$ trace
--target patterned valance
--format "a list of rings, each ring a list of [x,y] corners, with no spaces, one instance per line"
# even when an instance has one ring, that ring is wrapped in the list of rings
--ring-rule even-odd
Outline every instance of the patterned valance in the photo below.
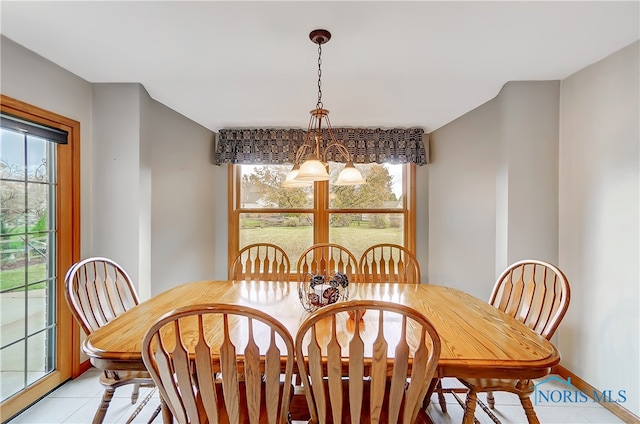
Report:
[[[215,156],[216,164],[220,165],[225,163],[242,164],[290,164],[294,162],[296,150],[303,144],[306,130],[300,129],[221,129],[218,137]],[[413,163],[420,165],[428,164],[428,151],[423,140],[424,130],[419,128],[404,129],[333,128],[336,138],[341,141],[352,155],[355,163]],[[327,153],[327,161],[344,162],[335,148],[330,148]],[[324,140],[329,138],[326,134]]]

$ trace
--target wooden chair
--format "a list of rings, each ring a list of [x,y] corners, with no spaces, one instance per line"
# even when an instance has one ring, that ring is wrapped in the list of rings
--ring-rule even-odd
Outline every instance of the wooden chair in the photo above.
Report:
[[[374,245],[365,250],[359,261],[359,270],[362,281],[366,283],[377,282],[406,283],[420,283],[421,277],[420,265],[416,257],[407,249],[402,245],[384,243]]]
[[[407,306],[390,302],[367,300],[355,300],[338,303],[321,308],[310,315],[300,326],[295,340],[296,360],[301,376],[312,423],[363,423],[376,422],[399,423],[430,422],[421,406],[428,389],[428,384],[435,372],[440,354],[440,339],[433,326],[424,315]]]
[[[570,299],[570,288],[567,278],[560,269],[553,265],[539,260],[523,260],[510,265],[499,277],[492,291],[489,303],[520,321],[537,333],[549,340],[552,336],[566,313]],[[466,402],[463,423],[473,423],[478,392],[486,392],[488,405],[491,409],[495,408],[494,391],[507,391],[518,395],[529,423],[539,423],[529,397],[535,388],[531,380],[489,379],[477,379],[459,379],[469,389]],[[490,409],[481,404],[486,412],[493,417]]]
[[[332,243],[319,243],[307,248],[300,256],[297,262],[298,281],[303,281],[307,273],[321,274],[326,275],[336,271],[346,274],[350,282],[357,282],[359,277],[358,266],[358,262],[354,255],[346,248],[340,245]]]
[[[216,423],[287,423],[290,399],[292,394],[291,381],[294,362],[294,346],[292,337],[284,326],[275,319],[261,311],[240,305],[218,304],[208,304],[183,307],[164,315],[149,328],[142,341],[142,358],[174,418],[181,424]],[[259,326],[267,326],[269,337],[259,340],[253,337]],[[213,347],[209,344],[213,333],[223,334],[223,342]],[[281,358],[286,358],[284,377],[281,381]]]
[[[230,270],[230,278],[234,280],[278,281],[290,281],[290,261],[285,251],[280,247],[274,244],[266,243],[249,244],[239,251],[232,264]]]
[[[359,261],[359,268],[361,280],[366,283],[380,282],[399,283],[412,283],[419,284],[421,281],[421,271],[419,262],[413,253],[403,246],[395,244],[386,243],[382,243],[371,246],[365,250]],[[446,413],[446,402],[440,378],[435,380],[434,389],[438,395],[439,403],[444,413]],[[424,407],[428,405],[430,399],[426,398]]]
[[[100,257],[93,257],[78,262],[70,267],[65,276],[65,297],[75,319],[87,335],[98,329],[140,302],[130,278],[123,268],[111,259]],[[100,382],[105,388],[101,403],[93,419],[94,424],[102,423],[116,388],[126,385],[133,385],[131,400],[132,405],[137,402],[140,387],[154,387],[151,377],[147,372],[137,371],[128,371],[106,370],[100,375]],[[157,415],[160,409],[157,409],[153,418]]]

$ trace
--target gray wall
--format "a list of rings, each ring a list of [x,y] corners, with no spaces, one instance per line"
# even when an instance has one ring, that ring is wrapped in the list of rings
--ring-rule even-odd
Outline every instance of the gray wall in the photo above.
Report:
[[[139,229],[145,190],[140,181],[141,164],[140,149],[140,105],[141,93],[145,90],[138,84],[93,84],[92,116],[93,124],[92,136],[89,141],[93,147],[93,158],[91,165],[93,175],[91,215],[93,220],[92,231],[94,235],[92,249],[97,255],[112,258],[125,268],[138,287],[138,291],[145,295],[149,280],[141,280],[140,255],[147,248],[150,241],[141,239]]]
[[[486,298],[495,277],[494,271],[496,235],[496,170],[499,130],[499,109],[496,101],[492,100],[449,124],[430,134],[430,157],[428,186],[429,264],[428,283],[446,285],[464,290],[482,299]]]
[[[560,264],[569,277],[572,287],[571,306],[559,330],[559,348],[563,355],[563,364],[591,384],[603,390],[626,390],[628,400],[623,406],[640,416],[640,369],[639,364],[640,308],[640,246],[639,210],[640,202],[640,116],[639,85],[640,41],[624,49],[578,72],[562,81],[560,109],[561,124],[559,193],[560,203]]]
[[[421,278],[422,282],[428,282],[429,271],[430,267],[429,260],[429,193],[429,164],[422,166],[416,166],[416,207],[416,220],[416,256],[421,266]],[[430,143],[428,135],[423,135],[427,149]]]
[[[535,258],[558,264],[558,175],[559,93],[560,81],[543,82],[510,82],[503,87],[497,99],[500,106],[500,125],[497,182],[496,224],[502,237],[496,240],[496,273],[502,272],[509,264],[522,259]]]
[[[212,165],[214,140],[213,133],[183,117],[160,103],[154,102],[152,109],[154,118],[147,122],[153,143],[152,167],[153,171],[152,200],[151,208],[153,217],[151,226],[152,240],[152,294],[156,294],[179,284],[191,281],[217,278],[226,280],[227,256],[227,218],[226,168]],[[222,240],[221,245],[216,244],[215,240]]]
[[[483,299],[488,297],[497,276],[507,265],[521,259],[534,258],[557,263],[558,225],[558,191],[557,187],[558,165],[558,121],[559,81],[543,82],[512,82],[505,84],[497,97],[441,128],[431,133],[431,163],[429,167],[429,283],[447,285],[459,288]]]
[[[94,249],[118,261],[129,271],[136,282],[141,298],[147,298],[177,285],[191,281],[227,277],[223,271],[219,277],[214,273],[216,256],[215,247],[216,194],[213,183],[222,170],[211,163],[211,154],[214,143],[214,134],[208,130],[152,99],[140,84],[94,84],[94,114],[95,172],[99,177],[94,184],[94,193],[102,193],[94,198],[95,236]],[[226,260],[226,244],[223,253]]]

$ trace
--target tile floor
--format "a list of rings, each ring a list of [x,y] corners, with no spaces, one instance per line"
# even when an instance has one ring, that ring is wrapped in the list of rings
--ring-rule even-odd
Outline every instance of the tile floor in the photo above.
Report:
[[[45,424],[74,423],[83,424],[90,423],[101,399],[102,387],[97,380],[97,369],[91,369],[78,378],[66,383],[11,420],[9,424]],[[566,424],[589,423],[611,424],[624,422],[590,399],[578,405],[565,403],[549,404],[537,404],[535,409],[541,423],[561,423]],[[508,393],[496,393],[496,408],[493,413],[505,424],[526,423],[524,412],[516,396]],[[130,387],[124,387],[117,390],[106,415],[104,423],[125,423],[137,406],[130,404]],[[434,424],[462,423],[463,410],[452,396],[447,394],[448,414],[442,413],[434,396],[428,410]],[[132,423],[146,423],[159,403],[156,394]],[[566,390],[568,387],[556,381],[550,381],[544,384],[547,390]],[[491,419],[478,406],[476,417],[481,424],[492,423]],[[450,387],[457,381],[445,378],[445,387]],[[139,399],[143,399],[150,389],[142,388]],[[153,423],[161,423],[161,417],[157,416]],[[480,395],[482,400],[484,400],[484,395]]]

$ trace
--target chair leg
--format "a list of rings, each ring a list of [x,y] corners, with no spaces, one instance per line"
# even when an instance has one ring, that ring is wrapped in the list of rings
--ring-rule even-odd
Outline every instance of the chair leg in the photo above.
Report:
[[[427,393],[425,395],[424,400],[423,398],[422,408],[426,411],[430,403],[430,400],[431,396],[435,390],[437,383],[440,379],[436,377],[433,377],[428,387]]]
[[[162,397],[163,396],[160,396],[161,404],[162,420],[163,424],[169,424],[173,423],[173,416],[167,404]]]
[[[530,399],[527,394],[521,393],[519,395],[520,401],[525,411],[526,416],[529,424],[540,424],[540,423],[534,410]]]
[[[475,390],[469,390],[466,401],[465,407],[465,411],[462,423],[465,424],[474,424],[474,416],[477,400],[477,394]]]
[[[490,391],[486,393],[487,403],[491,409],[495,409],[495,400],[493,392]]]
[[[436,389],[438,396],[439,404],[443,413],[447,413],[446,399],[445,399],[443,390],[442,385],[442,380],[438,378],[438,382],[436,388]]]
[[[101,403],[93,419],[92,424],[101,424],[105,417],[110,402],[113,397],[116,388],[107,387],[104,392]]]
[[[135,383],[133,386],[133,388],[131,398],[131,404],[135,404],[137,402],[139,395],[140,383]]]

